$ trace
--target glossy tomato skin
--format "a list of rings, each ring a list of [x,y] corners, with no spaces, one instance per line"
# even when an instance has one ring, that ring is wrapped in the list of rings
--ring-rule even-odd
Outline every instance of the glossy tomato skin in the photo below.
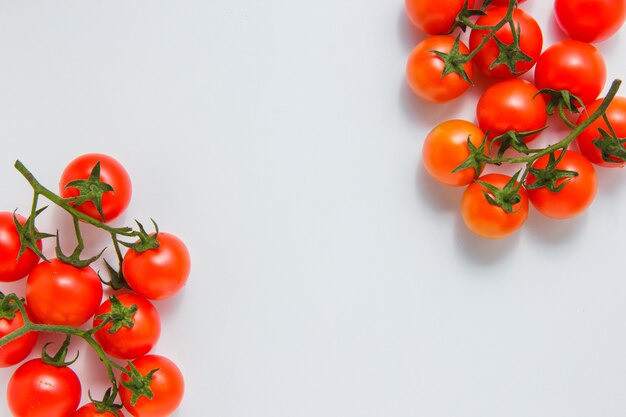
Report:
[[[426,0],[405,0],[406,13],[413,24],[422,31],[430,35],[435,35],[448,33],[454,24],[456,16],[461,10],[466,0],[442,0],[438,1]],[[469,0],[469,8],[473,7],[475,0]]]
[[[157,310],[149,301],[142,297],[134,294],[121,294],[116,297],[126,307],[137,305],[137,310],[133,316],[133,326],[130,328],[124,326],[114,333],[108,333],[111,328],[111,323],[105,325],[102,329],[95,333],[95,337],[106,353],[120,359],[134,359],[149,353],[158,341],[160,335],[161,327],[160,318]],[[103,321],[97,318],[99,315],[111,312],[111,303],[108,299],[97,309],[93,323],[93,327],[97,326]]]
[[[0,368],[12,366],[17,364],[22,361],[30,354],[34,347],[38,337],[38,332],[28,332],[28,333],[12,341],[5,345],[0,347]],[[0,318],[0,338],[24,326],[24,319],[21,311],[16,310],[15,315],[12,319]]]
[[[579,215],[591,204],[595,196],[597,188],[597,180],[595,170],[590,162],[578,152],[567,150],[565,156],[557,165],[558,170],[578,171],[578,176],[574,177],[558,192],[552,192],[544,187],[528,190],[528,195],[531,202],[538,211],[549,217],[557,219],[566,219]],[[547,154],[533,163],[533,168],[544,168],[548,162]],[[526,180],[527,185],[533,184],[537,179],[530,173]],[[555,155],[558,159],[560,151]],[[557,186],[563,181],[562,179]]]
[[[477,117],[480,128],[488,134],[489,140],[510,130],[525,132],[536,130],[545,126],[547,122],[546,104],[544,99],[541,95],[537,95],[538,89],[530,82],[520,79],[512,79],[498,82],[490,86],[481,96],[477,105]],[[538,135],[534,135],[524,138],[527,143],[535,139]]]
[[[479,127],[465,120],[448,120],[433,128],[426,138],[422,150],[422,159],[427,172],[436,180],[447,185],[454,186],[466,185],[473,181],[481,172],[476,173],[473,168],[467,168],[455,173],[451,172],[469,157],[470,153],[467,143],[468,138],[477,149],[484,140],[484,133]]]
[[[184,379],[182,374],[178,367],[170,360],[162,356],[156,355],[147,355],[134,360],[132,363],[143,376],[153,369],[160,369],[154,374],[150,387],[153,392],[154,396],[152,400],[142,396],[134,405],[131,405],[131,392],[120,383],[119,392],[122,403],[127,411],[135,417],[166,417],[171,415],[179,406],[182,401],[184,393]],[[130,379],[126,374],[122,374],[121,378],[121,382],[126,382]]]
[[[53,259],[48,262],[42,262],[35,267],[29,276],[26,283],[26,300],[35,319],[42,323],[48,324],[65,325],[77,327],[81,325],[91,318],[101,303],[103,291],[101,282],[97,274],[91,267],[79,268],[64,263],[57,259]]]
[[[626,18],[626,0],[555,0],[554,5],[556,20],[563,31],[571,38],[585,42],[599,42],[608,38],[617,32],[623,24]]]
[[[489,191],[481,184],[474,182],[468,186],[462,197],[461,208],[461,212],[464,222],[471,231],[484,238],[491,239],[500,239],[510,235],[521,227],[527,219],[528,211],[528,197],[525,189],[522,186],[519,191],[521,198],[520,202],[513,206],[513,213],[508,213],[500,207],[489,203],[483,193],[483,191]],[[511,178],[506,174],[487,174],[479,178],[479,180],[493,185],[501,189],[506,185]]]
[[[139,253],[132,249],[125,254],[122,265],[123,274],[130,287],[138,294],[146,298],[153,300],[165,299],[177,293],[185,284],[189,275],[191,264],[190,255],[184,243],[174,235],[167,233],[159,232],[158,237],[159,247]]]
[[[46,364],[40,359],[33,359],[19,366],[9,380],[7,388],[7,402],[14,417],[71,417],[79,405],[81,394],[81,384],[75,373],[69,367],[57,367]]]
[[[14,222],[13,213],[7,212],[0,212],[0,282],[9,282],[18,280],[28,275],[33,268],[38,264],[39,258],[31,249],[27,249],[20,258],[16,261],[19,251],[21,245],[19,235]],[[26,220],[23,216],[15,215],[22,226]],[[41,241],[38,241],[37,246],[41,250]]]
[[[548,88],[556,90],[566,90],[578,97],[587,105],[594,101],[603,90],[606,80],[606,65],[601,53],[592,44],[574,40],[563,40],[552,45],[543,52],[537,62],[535,70],[535,85],[540,89]]]
[[[117,417],[111,412],[106,411],[104,412],[98,412],[93,403],[89,403],[80,407],[71,417]],[[119,417],[124,417],[124,414],[118,410]]]
[[[425,39],[417,45],[411,53],[408,60],[406,70],[408,84],[414,93],[423,99],[434,102],[444,102],[452,100],[460,96],[470,87],[470,83],[466,82],[458,73],[451,73],[441,77],[444,66],[444,62],[430,50],[449,53],[453,46],[455,38],[451,36],[433,36]],[[471,62],[467,62],[463,67],[471,80],[473,75],[473,68]],[[461,42],[458,50],[465,55],[469,53],[467,46]]]
[[[60,195],[64,198],[75,197],[79,195],[79,191],[75,188],[66,186],[70,181],[88,179],[92,170],[98,161],[101,165],[100,180],[112,186],[114,190],[113,192],[105,192],[102,197],[102,205],[104,220],[99,214],[92,202],[87,202],[76,207],[80,211],[95,219],[102,221],[110,221],[118,217],[128,206],[131,198],[132,190],[132,186],[129,175],[123,166],[115,159],[107,155],[101,154],[94,153],[81,155],[69,163],[63,172],[59,183]]]
[[[603,128],[606,132],[610,132],[605,122],[601,116],[582,132],[576,139],[580,151],[588,160],[597,165],[605,167],[623,167],[625,162],[616,160],[616,163],[607,162],[602,157],[602,152],[594,145],[593,140],[602,138],[597,128]],[[616,96],[609,105],[606,111],[607,117],[618,138],[626,138],[626,97]],[[588,115],[593,113],[602,103],[602,99],[599,99],[587,107],[587,113],[582,112],[577,121],[578,125],[588,118]]]
[[[543,42],[543,36],[539,25],[532,16],[520,9],[516,9],[513,13],[513,18],[516,27],[521,27],[520,42],[520,50],[532,58],[532,62],[518,61],[515,67],[518,74],[513,74],[504,63],[490,69],[491,64],[499,57],[499,50],[495,39],[490,39],[487,43],[476,55],[473,60],[476,65],[482,72],[490,77],[504,79],[516,77],[532,68],[541,53]],[[492,26],[498,24],[506,15],[507,7],[496,6],[486,9],[487,14],[478,18],[476,24],[483,26]],[[480,30],[471,30],[469,44],[472,51],[476,49],[489,32]],[[495,35],[503,44],[511,44],[514,39],[509,25],[504,25]]]

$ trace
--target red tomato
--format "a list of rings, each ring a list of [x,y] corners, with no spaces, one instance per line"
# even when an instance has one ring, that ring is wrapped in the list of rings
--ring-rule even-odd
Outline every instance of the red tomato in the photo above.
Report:
[[[474,56],[473,61],[482,72],[491,77],[498,78],[512,78],[531,69],[534,65],[542,50],[543,40],[541,29],[533,17],[520,9],[515,9],[512,16],[516,27],[522,28],[519,40],[521,51],[532,58],[532,62],[518,61],[514,69],[519,73],[514,75],[505,64],[500,64],[490,69],[491,64],[498,58],[500,52],[498,46],[494,38],[490,39],[484,47]],[[498,24],[506,15],[507,7],[496,6],[487,9],[487,14],[478,18],[475,24],[483,26],[492,26]],[[475,50],[489,32],[481,30],[472,30],[470,36],[470,50]],[[495,35],[503,43],[508,45],[513,43],[513,36],[509,25],[505,24]]]
[[[419,43],[412,52],[409,57],[406,69],[408,83],[414,93],[423,99],[435,102],[444,102],[449,101],[460,96],[472,85],[466,81],[458,73],[451,73],[442,77],[444,66],[444,61],[431,51],[433,50],[449,54],[453,47],[456,38],[449,36],[432,36]],[[470,80],[473,74],[472,62],[467,62],[463,67]],[[460,42],[459,51],[463,54],[469,53],[466,45]]]
[[[21,245],[19,235],[14,222],[13,213],[7,212],[0,212],[0,282],[7,282],[19,280],[29,274],[32,269],[38,264],[39,258],[32,250],[28,249],[23,253],[19,260],[16,261],[19,251]],[[15,215],[22,226],[27,219],[19,215]],[[41,251],[41,241],[38,241],[37,246]]]
[[[81,396],[81,384],[75,373],[69,367],[57,367],[46,364],[40,359],[33,359],[18,367],[8,382],[7,391],[7,398],[9,407],[14,417],[71,417],[79,404]]]
[[[592,202],[597,190],[597,181],[595,171],[591,163],[583,156],[577,152],[568,150],[562,160],[556,165],[556,169],[578,172],[578,176],[571,178],[559,192],[553,192],[544,187],[527,190],[530,201],[537,210],[546,216],[558,219],[564,219],[573,217],[584,211]],[[535,168],[545,168],[549,159],[548,154],[538,159],[531,167]],[[531,185],[537,180],[535,176],[529,173],[526,180],[526,184]],[[562,179],[556,182],[557,187],[566,180]],[[557,152],[556,157],[560,157],[560,152]]]
[[[166,233],[159,232],[157,239],[160,245],[158,248],[139,253],[132,249],[127,252],[122,262],[123,275],[130,287],[138,294],[149,299],[163,299],[171,296],[180,290],[186,283],[190,270],[190,255],[184,243],[176,236]]]
[[[474,146],[478,148],[484,140],[484,134],[478,126],[463,120],[451,120],[442,123],[435,127],[426,138],[422,150],[422,159],[427,172],[438,181],[448,185],[455,186],[467,185],[475,179],[480,173],[471,168],[467,168],[457,172],[451,172],[469,157],[470,153],[467,143],[468,138]]]
[[[598,42],[606,39],[614,34],[620,29],[626,18],[626,0],[555,0],[554,4],[556,20],[563,31],[569,36],[574,39],[586,42]]]
[[[593,45],[575,40],[564,40],[554,44],[544,51],[539,58],[535,70],[535,83],[538,89],[548,88],[556,90],[566,90],[580,98],[586,106],[596,99],[604,87],[606,79],[606,66],[602,55]]]
[[[158,341],[160,334],[161,327],[159,314],[155,307],[148,301],[144,298],[134,294],[121,294],[116,297],[126,307],[137,305],[137,310],[133,316],[133,326],[130,328],[123,326],[114,333],[108,333],[112,326],[110,322],[101,329],[95,333],[95,337],[106,353],[117,358],[124,359],[134,359],[149,353]],[[111,303],[108,299],[96,311],[93,323],[93,327],[97,326],[103,321],[97,318],[99,315],[111,312]]]
[[[3,346],[0,346],[0,367],[9,367],[17,364],[26,358],[32,351],[37,340],[38,334],[35,332],[29,332]],[[20,328],[24,325],[24,319],[20,310],[16,310],[15,315],[13,319],[0,318],[0,338],[5,336]]]
[[[519,203],[513,205],[513,213],[509,213],[500,207],[489,203],[484,194],[486,192],[493,196],[489,190],[477,181],[468,186],[464,193],[462,198],[461,209],[462,218],[469,229],[480,236],[489,239],[500,239],[510,235],[521,227],[527,219],[528,209],[528,197],[524,188],[520,187],[519,192],[521,199]],[[511,177],[501,174],[487,174],[478,179],[501,189],[510,181]]]
[[[426,0],[406,0],[405,3],[407,15],[414,25],[427,34],[434,35],[448,33],[454,24],[456,16],[461,10],[466,0],[442,0],[438,1]],[[473,7],[475,0],[469,0],[469,7]]]
[[[102,299],[103,289],[97,273],[90,267],[80,269],[65,263],[57,259],[53,259],[49,262],[42,262],[35,267],[29,276],[26,283],[26,300],[34,317],[41,323],[74,326],[78,326],[86,322],[92,316],[99,306]]]
[[[133,405],[131,405],[131,391],[121,383],[128,382],[130,378],[125,374],[121,375],[119,391],[120,398],[126,410],[135,417],[163,417],[170,416],[179,406],[182,401],[184,392],[184,382],[183,375],[175,364],[170,360],[164,357],[156,355],[147,355],[134,360],[132,363],[143,376],[154,369],[158,369],[149,385],[154,395],[151,400],[144,396],[140,397],[138,401]]]
[[[72,417],[117,417],[111,412],[106,411],[104,412],[98,412],[95,407],[93,403],[88,403],[79,408],[73,415]],[[118,410],[119,417],[124,417],[124,414]]]
[[[593,140],[602,138],[597,128],[603,128],[608,134],[610,132],[604,120],[601,116],[582,132],[578,136],[576,140],[580,151],[585,157],[595,164],[606,167],[624,167],[624,162],[618,159],[613,163],[605,161],[602,156],[602,152],[594,145]],[[609,105],[606,112],[607,117],[618,138],[626,138],[626,97],[618,97],[613,99]],[[578,119],[577,124],[581,123],[588,118],[588,114],[592,114],[600,105],[603,99],[599,99],[587,107],[587,113],[583,112]]]
[[[532,83],[521,79],[512,79],[495,83],[486,90],[479,99],[477,106],[477,117],[479,126],[483,131],[487,132],[490,139],[512,130],[519,132],[526,132],[536,130],[545,126],[547,121],[546,104],[542,96],[537,94],[538,90]],[[537,135],[525,137],[525,142],[531,142]]]
[[[76,209],[88,215],[93,218],[101,221],[106,220],[107,222],[112,220],[119,216],[127,207],[130,201],[132,192],[132,185],[128,174],[124,168],[118,161],[111,157],[103,154],[86,154],[78,157],[69,163],[63,172],[59,183],[60,191],[60,195],[64,198],[68,198],[75,197],[79,195],[78,189],[71,187],[66,188],[67,184],[75,180],[85,180],[89,178],[92,170],[99,160],[100,164],[100,181],[108,184],[113,187],[114,192],[105,192],[102,197],[102,207],[104,218],[103,220],[93,203],[89,201],[76,207]]]

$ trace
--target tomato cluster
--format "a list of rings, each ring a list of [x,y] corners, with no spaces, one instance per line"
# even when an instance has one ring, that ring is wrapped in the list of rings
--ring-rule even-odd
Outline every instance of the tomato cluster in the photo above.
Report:
[[[422,149],[422,160],[427,172],[436,180],[449,186],[468,186],[461,201],[461,214],[468,228],[482,237],[496,239],[508,236],[523,225],[528,215],[529,203],[544,215],[558,219],[571,218],[583,212],[593,201],[597,188],[595,166],[622,167],[626,161],[626,97],[615,96],[620,82],[616,80],[605,97],[598,98],[605,86],[607,71],[603,56],[591,42],[599,42],[615,34],[626,20],[626,0],[598,0],[593,2],[593,12],[588,0],[556,0],[554,6],[555,18],[562,30],[571,38],[557,42],[544,49],[541,25],[515,0],[450,0],[433,2],[429,0],[405,0],[407,16],[419,29],[430,35],[417,45],[409,57],[406,70],[408,84],[417,97],[434,102],[443,102],[456,99],[472,86],[475,68],[492,80],[481,94],[476,106],[476,122],[453,119],[441,122],[426,136]],[[536,148],[532,142],[541,134],[553,114],[558,123],[563,123],[571,129],[561,141],[543,148]],[[500,165],[524,166],[513,176],[498,171]]]
[[[124,416],[122,409],[134,417],[165,417],[171,415],[181,403],[184,389],[183,375],[170,359],[151,353],[161,335],[161,319],[158,311],[150,301],[171,297],[182,289],[190,273],[190,255],[183,241],[171,234],[160,232],[147,233],[139,222],[139,231],[128,227],[113,227],[108,222],[119,216],[129,205],[131,194],[131,181],[124,167],[111,156],[99,154],[85,154],[70,162],[61,176],[58,195],[42,186],[18,161],[15,166],[30,182],[35,194],[34,203],[28,218],[9,212],[0,212],[0,283],[25,279],[25,298],[0,292],[0,367],[18,366],[8,382],[7,391],[8,405],[14,417]],[[94,400],[78,408],[82,393],[80,379],[64,359],[72,336],[85,339],[104,363],[112,385],[101,401]],[[49,258],[41,241],[52,236],[35,229],[35,219],[44,210],[37,207],[37,199],[43,196],[68,212],[73,218],[78,246],[71,255],[65,255],[60,248],[58,236],[54,258]],[[88,223],[111,234],[120,265],[119,272],[104,261],[111,280],[105,283],[91,265],[99,256],[84,260],[80,256],[84,246],[80,223]],[[45,345],[41,357],[22,362],[30,356],[40,333],[53,332],[69,335],[66,341],[55,357],[48,356]],[[112,287],[104,298],[103,283]],[[126,366],[116,363],[118,359],[126,361]]]

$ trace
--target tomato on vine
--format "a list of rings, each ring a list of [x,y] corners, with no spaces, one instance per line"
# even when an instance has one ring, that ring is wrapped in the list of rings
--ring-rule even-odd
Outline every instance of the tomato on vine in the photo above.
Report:
[[[109,411],[98,411],[93,403],[89,403],[80,407],[71,417],[124,417],[124,415],[121,411],[117,410],[118,416],[116,416],[113,412]]]
[[[30,354],[34,347],[38,337],[38,332],[29,332],[16,339],[0,347],[0,368],[16,365],[22,361]],[[4,297],[0,292],[0,338],[1,338],[19,329],[24,326],[24,318],[21,312],[13,302],[4,302]],[[24,306],[28,312],[27,305]]]
[[[32,250],[27,248],[22,254],[18,260],[18,254],[20,253],[21,243],[18,231],[16,227],[13,213],[7,212],[0,212],[0,282],[7,282],[19,280],[29,274],[32,269],[36,266],[40,259],[38,255]],[[25,224],[26,220],[23,216],[16,214],[15,217],[21,225]],[[41,250],[42,245],[39,239],[36,244],[39,250]]]
[[[430,35],[435,35],[449,33],[455,22],[456,17],[462,9],[466,1],[470,8],[474,6],[475,0],[441,0],[437,1],[427,0],[405,0],[406,13],[413,24],[422,31]]]
[[[556,20],[563,31],[570,37],[574,39],[586,42],[600,42],[614,35],[621,27],[626,19],[626,0],[555,0],[554,5]]]
[[[603,118],[599,118],[579,134],[576,139],[580,152],[594,164],[605,167],[623,167],[626,160],[626,97],[618,97],[613,98],[606,111],[606,116],[609,121],[611,128],[608,126]],[[603,103],[600,98],[587,107],[587,112],[582,112],[579,117],[576,124],[579,125],[584,121]],[[616,138],[611,136],[611,131],[616,134]],[[604,136],[599,129],[601,129],[605,132]]]

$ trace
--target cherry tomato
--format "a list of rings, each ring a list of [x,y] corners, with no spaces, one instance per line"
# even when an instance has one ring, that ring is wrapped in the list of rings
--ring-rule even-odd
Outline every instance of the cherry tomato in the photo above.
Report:
[[[34,317],[41,323],[74,326],[78,326],[86,322],[92,316],[99,306],[102,299],[103,289],[97,273],[90,267],[80,269],[65,263],[57,259],[53,259],[49,262],[42,262],[35,267],[29,276],[26,283],[26,300]]]
[[[512,130],[519,132],[527,132],[536,130],[545,126],[547,121],[546,104],[542,96],[537,94],[538,90],[532,83],[521,79],[512,79],[498,82],[490,86],[481,96],[477,105],[477,117],[479,126],[483,131],[488,132],[489,139]],[[525,137],[527,143],[534,139],[537,135]]]
[[[109,323],[95,333],[95,337],[106,353],[117,358],[124,359],[134,359],[144,355],[151,351],[159,339],[161,327],[159,315],[155,307],[148,301],[144,298],[134,294],[121,294],[116,297],[126,307],[136,305],[137,309],[132,318],[134,323],[130,328],[123,326],[113,334],[109,332],[113,324]],[[111,312],[111,303],[108,299],[96,311],[93,323],[93,327],[98,326],[103,320],[97,318],[99,315]]]
[[[574,39],[586,42],[598,42],[607,39],[618,31],[623,24],[626,18],[626,0],[555,0],[554,4],[556,19],[562,30],[570,37]]]
[[[571,178],[559,192],[553,192],[544,187],[527,190],[530,201],[537,210],[546,216],[558,219],[564,219],[573,217],[584,211],[592,202],[597,190],[597,181],[595,171],[591,163],[578,152],[568,150],[556,167],[558,169],[578,172],[578,176]],[[548,154],[534,162],[532,168],[545,168],[549,160]],[[526,184],[531,185],[538,179],[530,173],[526,180]],[[567,179],[561,179],[555,183],[557,187]],[[555,158],[560,157],[560,152],[556,152]]]
[[[60,195],[64,198],[69,198],[79,196],[79,189],[72,187],[66,187],[67,184],[76,180],[84,180],[88,179],[95,165],[100,161],[100,181],[113,187],[113,192],[107,191],[102,196],[102,209],[104,216],[103,220],[93,203],[89,201],[77,206],[78,210],[100,221],[110,221],[118,217],[127,207],[130,201],[132,192],[132,185],[128,174],[124,168],[118,161],[111,157],[103,154],[86,154],[78,157],[69,163],[63,172],[59,183],[60,191]]]
[[[131,405],[131,391],[122,385],[123,382],[129,382],[129,377],[125,374],[121,374],[121,381],[119,389],[119,394],[123,405],[128,412],[136,417],[163,417],[170,416],[179,406],[182,401],[184,392],[184,382],[183,375],[175,364],[170,360],[162,356],[156,355],[147,355],[134,360],[132,363],[143,376],[154,369],[159,369],[154,374],[150,386],[154,396],[151,400],[144,396],[140,397],[138,401],[133,405]]]
[[[575,40],[564,40],[554,44],[544,51],[539,58],[535,70],[535,83],[538,89],[548,88],[556,90],[566,90],[580,98],[585,105],[594,101],[603,90],[606,79],[606,66],[602,55],[593,45]]]
[[[122,267],[124,277],[131,288],[138,294],[146,298],[155,300],[170,297],[181,289],[186,283],[190,270],[190,255],[184,243],[178,238],[171,234],[159,232],[158,237],[159,247],[139,253],[133,249],[129,250],[124,257]]]
[[[38,336],[37,332],[29,332],[24,335],[0,347],[0,368],[12,366],[17,364],[26,358],[32,352]],[[24,319],[20,310],[16,310],[15,315],[12,319],[0,318],[0,338],[20,328],[24,325]]]
[[[102,412],[98,412],[96,408],[93,403],[88,403],[79,408],[73,415],[72,417],[117,417],[112,412],[106,411]],[[118,410],[119,417],[124,417],[124,414]]]
[[[512,78],[531,69],[534,65],[542,50],[543,40],[541,29],[533,17],[520,9],[516,9],[513,13],[513,19],[515,26],[520,28],[519,44],[521,51],[532,58],[532,62],[518,61],[514,67],[518,74],[513,74],[506,65],[500,64],[490,68],[500,54],[498,46],[494,38],[490,39],[484,47],[474,56],[473,60],[477,67],[486,75],[496,78]],[[507,7],[497,6],[488,8],[485,15],[478,18],[475,24],[483,26],[492,26],[498,24],[506,15]],[[482,30],[471,30],[469,44],[472,51],[476,49],[489,32]],[[513,43],[513,36],[509,25],[505,24],[495,35],[503,43],[508,45]]]
[[[470,83],[466,81],[458,73],[451,73],[442,77],[444,66],[444,61],[431,51],[436,51],[448,53],[452,50],[455,40],[452,36],[432,36],[419,43],[412,52],[409,57],[406,69],[408,83],[414,93],[423,99],[435,102],[444,102],[449,101],[460,96],[470,87]],[[473,74],[472,62],[467,62],[463,67],[470,80]],[[469,53],[466,45],[460,42],[459,51],[463,54]]]
[[[75,373],[69,367],[56,367],[45,363],[40,359],[33,359],[19,366],[9,380],[7,388],[7,398],[9,407],[14,417],[71,417],[79,405],[81,394],[81,384]]]
[[[18,232],[15,226],[13,213],[7,212],[0,212],[0,282],[7,282],[19,280],[29,274],[32,269],[38,264],[39,258],[32,250],[28,249],[23,253],[18,261],[17,258],[21,244]],[[22,226],[27,219],[19,215],[15,215]],[[37,247],[41,250],[41,241],[37,241]]]
[[[615,158],[615,163],[605,161],[602,156],[602,152],[594,145],[593,140],[602,138],[597,128],[603,128],[607,133],[611,133],[602,117],[600,117],[582,132],[578,136],[576,140],[580,151],[585,157],[595,164],[606,167],[623,167],[624,163],[622,160]],[[626,138],[626,97],[618,97],[613,98],[606,111],[607,117],[618,138]],[[599,99],[587,107],[587,113],[582,112],[578,119],[577,124],[580,124],[601,105],[602,99]]]
[[[414,25],[427,34],[434,35],[448,33],[454,24],[456,16],[461,10],[466,0],[442,0],[438,1],[426,0],[406,0],[405,3],[407,15]],[[475,0],[469,0],[469,7],[473,7]]]
[[[479,175],[473,168],[467,168],[457,172],[451,172],[469,157],[470,153],[467,143],[468,138],[474,146],[478,148],[484,139],[484,134],[478,126],[463,120],[450,120],[440,124],[431,131],[426,138],[422,150],[422,158],[427,172],[438,181],[448,185],[455,186],[466,185],[473,181],[475,177]]]

